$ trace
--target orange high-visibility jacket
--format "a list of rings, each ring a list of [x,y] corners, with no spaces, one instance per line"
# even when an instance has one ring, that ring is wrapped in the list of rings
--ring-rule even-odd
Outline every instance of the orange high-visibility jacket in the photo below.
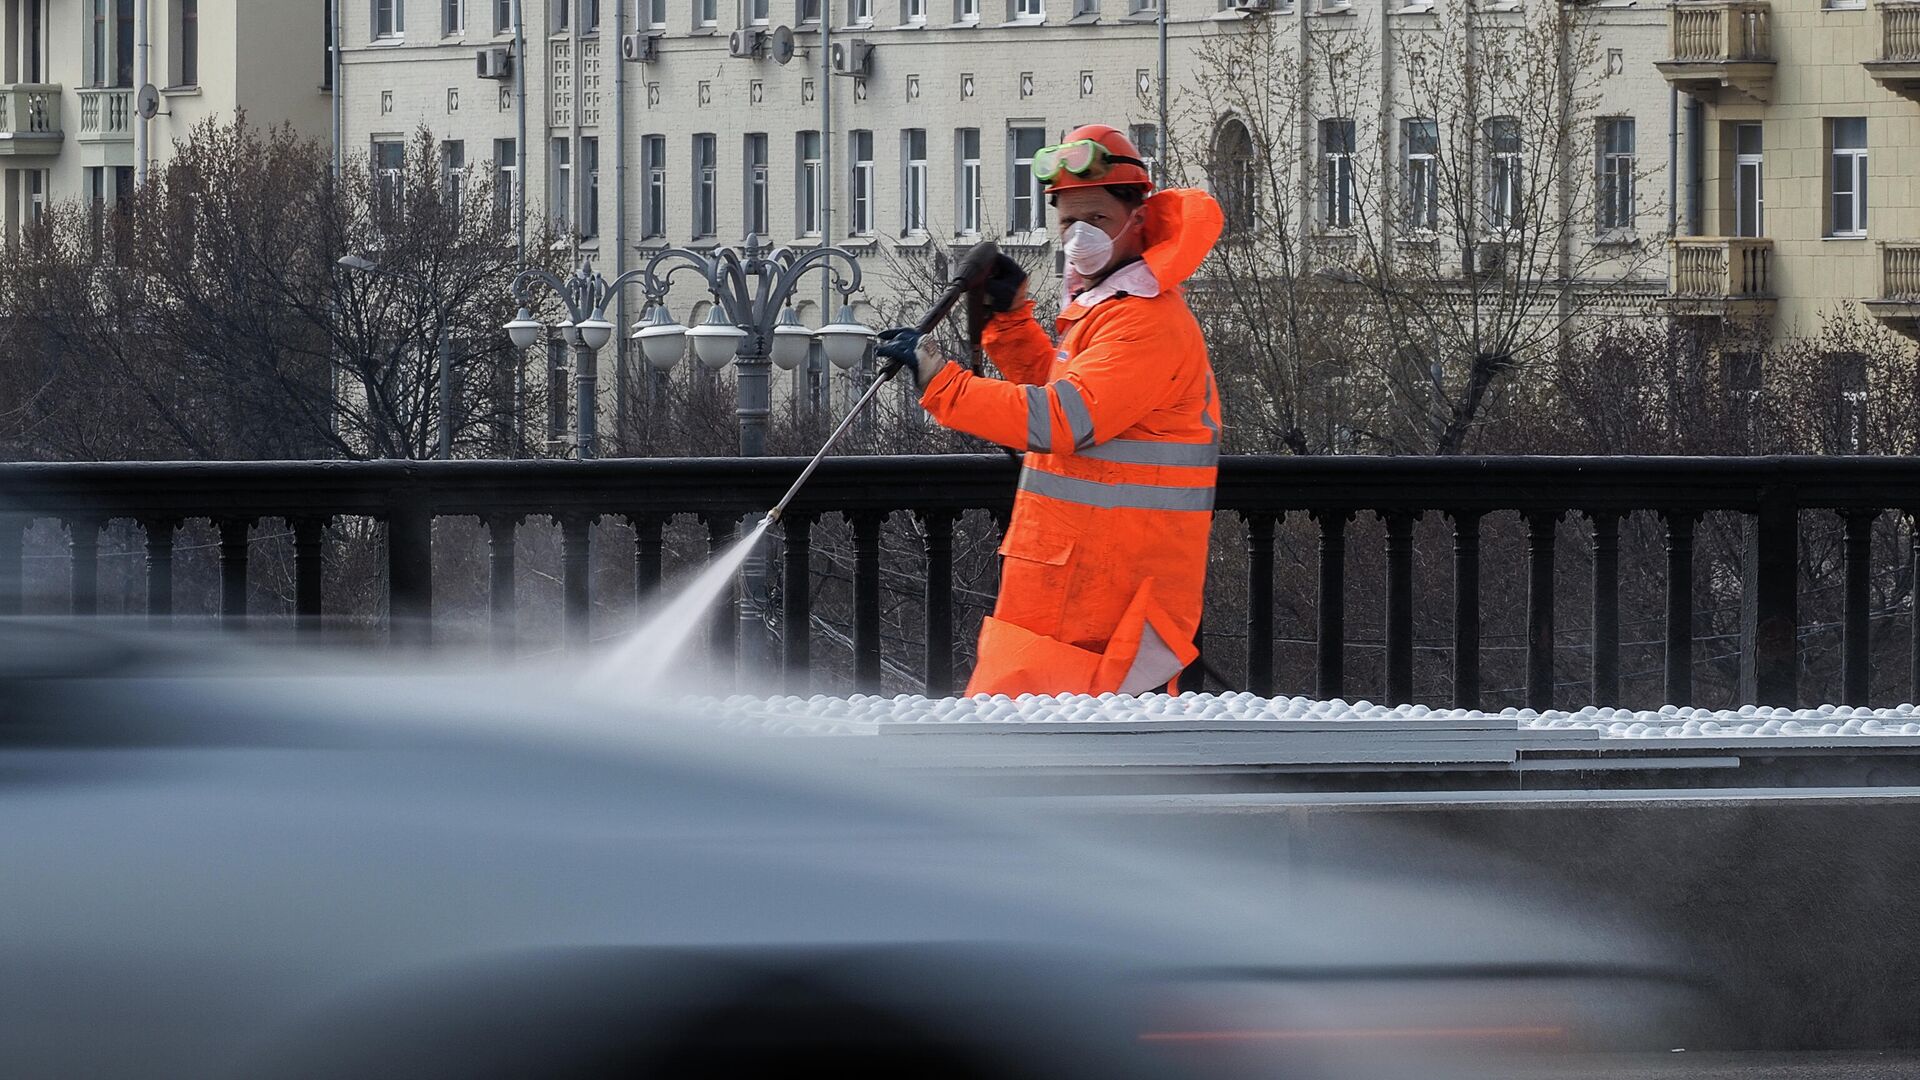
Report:
[[[987,354],[1006,379],[983,378],[950,363],[929,382],[920,400],[941,424],[1028,452],[1004,543],[1001,585],[995,612],[983,622],[969,694],[1146,692],[1164,685],[1196,657],[1195,636],[1201,614],[1220,434],[1218,396],[1202,334],[1179,289],[1209,254],[1222,229],[1221,208],[1202,190],[1165,190],[1148,198],[1144,257],[1076,296],[1059,318],[1060,346],[1033,317],[1030,301],[991,320],[982,339]]]

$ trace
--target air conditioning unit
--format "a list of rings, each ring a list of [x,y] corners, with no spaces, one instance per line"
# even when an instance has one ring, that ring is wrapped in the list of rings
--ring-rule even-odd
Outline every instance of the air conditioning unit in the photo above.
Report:
[[[832,43],[832,69],[835,74],[840,75],[865,77],[870,73],[873,48],[870,42],[864,39],[854,39],[850,41],[836,41]]]
[[[633,32],[622,35],[621,43],[623,59],[630,62],[651,63],[658,59],[657,37],[648,34]]]
[[[512,74],[512,51],[505,47],[493,47],[480,50],[477,54],[477,76],[484,79],[506,79]]]
[[[729,55],[736,58],[751,58],[760,56],[766,32],[763,28],[750,28],[734,30],[729,37]]]

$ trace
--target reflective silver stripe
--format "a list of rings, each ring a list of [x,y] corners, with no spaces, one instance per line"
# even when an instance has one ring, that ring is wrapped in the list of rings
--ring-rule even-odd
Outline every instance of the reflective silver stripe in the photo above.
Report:
[[[1070,431],[1074,438],[1076,450],[1088,447],[1094,439],[1094,422],[1082,395],[1074,384],[1065,380],[1059,380],[1052,384],[1052,388],[1058,399],[1069,424]]]
[[[1021,490],[1064,501],[1100,508],[1124,508],[1184,511],[1212,511],[1214,499],[1214,487],[1167,487],[1154,485],[1122,483],[1111,484],[1041,472],[1030,468],[1023,470],[1019,486]]]
[[[1217,442],[1199,443],[1179,443],[1148,440],[1114,439],[1078,452],[1075,456],[1125,464],[1183,466],[1215,466],[1219,456]]]
[[[1049,399],[1045,388],[1035,385],[1025,386],[1027,406],[1028,450],[1041,453],[1050,452],[1050,433],[1051,429]]]

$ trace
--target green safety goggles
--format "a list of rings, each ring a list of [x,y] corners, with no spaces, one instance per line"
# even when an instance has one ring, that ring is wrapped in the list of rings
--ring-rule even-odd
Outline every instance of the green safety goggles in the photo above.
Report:
[[[1098,180],[1108,174],[1114,165],[1130,165],[1145,169],[1145,162],[1133,157],[1111,153],[1102,144],[1090,139],[1084,139],[1046,147],[1036,152],[1032,160],[1033,176],[1042,183],[1050,183],[1063,172],[1087,180]]]

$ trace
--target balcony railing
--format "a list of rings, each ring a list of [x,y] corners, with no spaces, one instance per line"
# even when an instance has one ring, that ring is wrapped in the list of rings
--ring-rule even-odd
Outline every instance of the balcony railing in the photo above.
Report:
[[[48,153],[57,151],[63,136],[61,124],[61,86],[49,84],[0,84],[0,154]]]
[[[1244,638],[1247,688],[1272,693],[1277,642],[1311,635],[1315,695],[1348,694],[1347,569],[1351,518],[1368,513],[1384,527],[1384,685],[1364,689],[1390,702],[1413,702],[1415,524],[1423,514],[1450,521],[1452,703],[1465,708],[1482,704],[1482,520],[1512,514],[1525,524],[1525,701],[1537,710],[1554,706],[1559,600],[1555,583],[1557,526],[1570,515],[1585,517],[1591,545],[1591,701],[1611,705],[1621,695],[1621,526],[1636,513],[1657,519],[1664,534],[1665,630],[1638,650],[1664,642],[1664,702],[1690,705],[1695,688],[1694,528],[1703,515],[1726,512],[1748,519],[1743,606],[1752,618],[1741,656],[1747,701],[1797,704],[1801,532],[1809,511],[1835,512],[1845,524],[1841,702],[1864,704],[1869,689],[1872,523],[1885,510],[1916,514],[1920,459],[1888,458],[1361,458],[1239,457],[1222,462],[1217,509],[1245,523],[1245,617],[1237,625],[1209,625],[1208,649]],[[248,617],[249,528],[264,519],[283,520],[292,534],[292,614],[304,635],[319,635],[326,526],[335,518],[372,518],[385,523],[388,605],[396,638],[432,635],[434,519],[478,516],[490,530],[491,625],[509,643],[516,615],[515,531],[527,516],[549,516],[561,531],[565,640],[588,641],[591,529],[597,517],[622,518],[632,527],[634,592],[643,600],[660,588],[663,529],[676,514],[699,518],[715,551],[731,543],[738,520],[771,504],[802,468],[798,459],[629,459],[587,462],[161,463],[19,464],[1,466],[0,615],[22,611],[23,528],[33,519],[57,518],[70,528],[70,602],[75,614],[99,611],[100,527],[119,518],[145,526],[147,613],[164,621],[174,610],[174,538],[183,520],[208,519],[218,524],[220,612],[236,627]],[[924,689],[939,695],[956,687],[954,615],[955,522],[964,511],[983,509],[1004,521],[1016,480],[1014,464],[999,456],[829,459],[784,519],[777,623],[784,627],[812,627],[813,533],[822,515],[838,513],[851,524],[851,643],[855,684],[876,690],[882,682],[881,528],[890,514],[912,515],[924,546]],[[1276,527],[1311,528],[1319,582],[1312,627],[1275,625]],[[805,685],[814,634],[784,634],[785,667]],[[737,623],[721,617],[710,625],[712,647],[729,651]],[[1912,635],[1912,672],[1920,679],[1920,635]]]
[[[132,135],[132,90],[125,88],[82,88],[77,91],[80,107],[80,118],[78,137],[85,142],[131,141]]]
[[[1881,284],[1878,296],[1866,299],[1864,305],[1873,315],[1895,330],[1913,337],[1920,337],[1920,241],[1886,241],[1881,244]]]
[[[1881,25],[1881,45],[1879,57],[1863,63],[1869,75],[1886,88],[1910,98],[1920,99],[1920,3],[1915,0],[1891,0],[1878,5]]]
[[[1711,96],[1729,87],[1756,101],[1767,101],[1775,58],[1772,46],[1770,4],[1762,0],[1680,0],[1669,5],[1669,57],[1657,63],[1663,74],[1689,92]]]
[[[1772,240],[1767,238],[1731,237],[1680,237],[1670,241],[1669,300],[1732,303],[1770,302],[1774,297],[1771,275]]]

